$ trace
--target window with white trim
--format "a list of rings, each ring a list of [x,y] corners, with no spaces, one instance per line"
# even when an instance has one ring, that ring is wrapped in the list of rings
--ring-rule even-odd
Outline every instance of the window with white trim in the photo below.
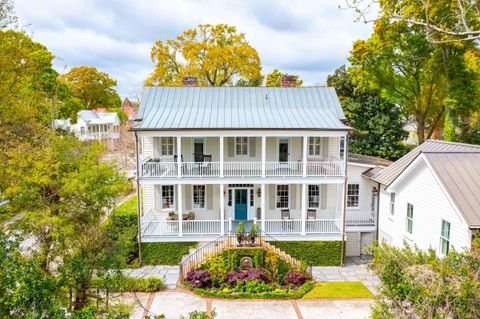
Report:
[[[413,205],[409,203],[407,203],[407,207],[406,224],[406,229],[407,233],[412,234],[413,230]]]
[[[175,206],[175,197],[174,186],[172,185],[162,185],[161,192],[162,205],[162,209],[173,209]]]
[[[193,200],[192,207],[195,209],[205,209],[206,207],[206,186],[204,185],[192,185],[192,194]]]
[[[390,196],[390,215],[394,216],[395,202],[395,193],[391,193]]]
[[[308,185],[308,208],[319,208],[320,204],[320,189],[319,185]]]
[[[354,208],[359,207],[359,184],[348,184],[347,189],[347,207],[349,207]]]
[[[276,188],[276,208],[289,208],[289,185],[277,185]]]
[[[322,154],[322,148],[321,137],[309,137],[309,155],[312,156],[321,156]]]
[[[444,256],[448,254],[449,253],[450,239],[450,226],[451,228],[450,222],[443,220],[442,221],[441,229],[440,242],[440,253]]]
[[[235,154],[241,156],[248,155],[248,137],[235,137]]]
[[[174,137],[161,137],[160,140],[160,155],[163,156],[173,156],[174,154]]]

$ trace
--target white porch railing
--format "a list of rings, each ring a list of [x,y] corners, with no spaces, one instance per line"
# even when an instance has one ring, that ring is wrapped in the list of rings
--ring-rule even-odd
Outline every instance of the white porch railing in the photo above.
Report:
[[[346,224],[350,226],[372,225],[375,225],[375,221],[374,214],[373,212],[365,211],[347,211],[346,214]]]
[[[221,162],[182,162],[180,172],[182,177],[221,177]],[[162,162],[152,161],[148,158],[141,163],[140,171],[141,177],[147,177],[170,178],[178,176],[178,162]],[[223,177],[262,177],[262,162],[223,162]],[[265,177],[299,177],[303,176],[303,162],[265,162]],[[307,162],[307,167],[306,172],[307,176],[321,176],[338,177],[343,175],[343,161],[320,161],[318,162]]]
[[[274,235],[277,234],[300,234],[302,230],[302,220],[283,220],[279,219],[277,220],[265,220],[265,230],[264,228],[265,233]],[[258,223],[263,224],[259,219]]]
[[[306,219],[305,232],[308,234],[334,234],[341,233],[342,226],[341,219],[318,219],[316,220]]]
[[[343,168],[343,161],[329,161],[325,162],[323,161],[318,162],[307,162],[307,176],[342,176]]]
[[[303,176],[303,162],[265,162],[266,170],[266,176],[274,176],[272,177],[280,176],[278,177],[287,176]]]
[[[146,177],[173,177],[178,176],[177,163],[173,162],[147,162],[149,161],[141,163],[140,172],[141,176]]]
[[[187,221],[183,221],[183,234],[188,235],[210,235],[214,234],[218,235],[221,234],[221,220],[189,220]]]
[[[262,162],[224,162],[224,176],[227,177],[260,177],[262,174]]]

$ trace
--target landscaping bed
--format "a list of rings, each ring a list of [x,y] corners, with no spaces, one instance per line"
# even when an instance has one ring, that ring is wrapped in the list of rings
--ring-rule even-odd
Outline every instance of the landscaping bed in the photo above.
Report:
[[[217,256],[211,258],[188,273],[184,282],[185,287],[202,296],[233,299],[242,298],[287,299],[294,298],[300,298],[315,286],[306,276],[305,269],[297,269],[280,257],[274,251],[253,247],[251,248],[230,248],[225,250]],[[240,266],[246,258],[251,262],[251,268],[243,270]]]

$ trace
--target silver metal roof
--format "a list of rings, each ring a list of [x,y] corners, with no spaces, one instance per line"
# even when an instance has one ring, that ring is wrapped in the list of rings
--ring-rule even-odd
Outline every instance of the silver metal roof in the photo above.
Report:
[[[475,153],[480,152],[480,146],[459,143],[455,143],[435,140],[428,140],[392,164],[387,168],[381,171],[378,175],[370,177],[372,179],[387,186],[388,186],[412,163],[420,153]]]
[[[424,153],[425,157],[438,177],[470,227],[476,229],[480,228],[480,147],[477,153]]]
[[[334,88],[324,87],[280,88],[266,87],[145,87],[142,98],[139,111],[140,124],[133,129],[144,130],[195,129],[326,129],[343,130],[350,129],[339,121],[345,118],[339,101]]]

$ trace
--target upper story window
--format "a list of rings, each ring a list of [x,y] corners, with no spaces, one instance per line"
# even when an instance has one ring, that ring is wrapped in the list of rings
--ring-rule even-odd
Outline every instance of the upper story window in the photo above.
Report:
[[[308,185],[308,207],[311,208],[319,208],[320,204],[320,187],[317,185]]]
[[[192,185],[193,207],[193,208],[198,209],[203,209],[207,206],[205,206],[206,200],[206,186],[204,185]]]
[[[347,189],[347,207],[349,207],[354,208],[359,207],[359,184],[348,184]]]
[[[81,127],[81,134],[84,135],[85,133],[85,127]]]
[[[340,137],[340,142],[338,143],[340,143],[339,147],[340,153],[340,157],[343,158],[345,151],[345,137]]]
[[[235,155],[243,156],[244,155],[248,155],[248,137],[235,137]]]
[[[167,209],[174,208],[175,206],[175,202],[174,198],[175,198],[174,190],[174,186],[172,185],[162,185],[161,195],[162,203],[162,209]]]
[[[390,215],[394,216],[395,202],[395,193],[391,193],[390,196]]]
[[[289,185],[277,185],[276,188],[276,207],[279,208],[289,208]]]
[[[174,154],[174,137],[161,137],[160,140],[161,145],[160,148],[160,155],[163,156],[173,156]]]
[[[406,231],[410,234],[412,234],[413,230],[413,205],[409,203],[407,203],[407,207],[406,226]]]
[[[309,155],[312,156],[321,156],[322,154],[322,148],[321,137],[309,137]]]
[[[440,253],[445,256],[449,253],[450,239],[450,222],[443,220],[442,221],[441,229],[440,242]]]

